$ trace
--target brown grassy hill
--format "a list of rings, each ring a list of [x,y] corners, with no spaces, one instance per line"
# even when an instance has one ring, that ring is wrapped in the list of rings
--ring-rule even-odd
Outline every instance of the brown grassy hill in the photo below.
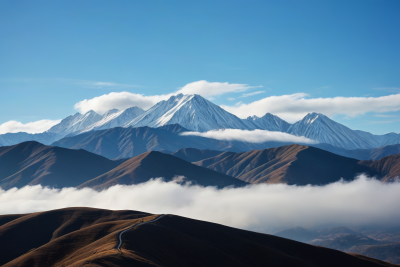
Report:
[[[377,173],[368,167],[358,164],[358,160],[344,157],[314,147],[297,145],[296,144],[275,148],[239,153],[226,152],[215,157],[196,162],[194,164],[235,177],[247,182],[254,183],[281,183],[303,185],[310,184],[317,185],[326,184],[337,181],[341,178],[348,180],[352,180],[356,174],[363,173],[367,173],[371,175],[376,175]]]
[[[78,188],[89,187],[96,189],[104,189],[117,184],[129,185],[142,183],[154,178],[163,177],[167,182],[178,176],[184,176],[187,178],[183,181],[191,181],[195,184],[198,184],[204,186],[216,186],[220,188],[228,186],[244,186],[247,184],[240,180],[208,169],[197,166],[174,156],[155,151],[150,151],[128,160],[116,168],[108,172],[82,184]]]
[[[370,167],[373,170],[380,173],[383,178],[381,179],[386,182],[393,181],[395,178],[400,177],[400,154],[398,154],[394,155],[388,156],[376,161],[361,161],[360,164],[366,166]]]
[[[180,158],[189,162],[194,162],[202,160],[209,158],[214,157],[224,152],[223,151],[211,150],[206,149],[202,150],[201,150],[193,148],[182,148],[177,151],[172,153],[167,153],[179,158]],[[165,153],[166,152],[160,151],[161,152]]]
[[[30,254],[34,256],[37,254],[34,250],[48,244],[54,245],[54,249],[59,255],[65,252],[51,242],[77,231],[82,230],[87,232],[86,236],[80,236],[88,240],[75,243],[70,237],[65,244],[69,246],[71,250],[76,249],[81,245],[94,240],[106,233],[108,228],[112,228],[115,225],[123,227],[133,219],[144,217],[150,215],[145,213],[132,211],[114,211],[86,208],[68,208],[64,209],[34,213],[21,216],[0,226],[0,266],[12,260],[33,250]],[[90,227],[94,225],[100,226],[96,232],[91,232]],[[25,263],[20,266],[30,266],[30,263]],[[48,266],[44,261],[40,266]],[[43,251],[48,251],[45,247]],[[19,266],[11,264],[10,266]]]
[[[118,242],[118,234],[121,230],[126,229],[142,220],[149,221],[158,216],[131,211],[114,211],[80,208],[70,208],[59,210],[29,214],[0,227],[2,252],[0,256],[0,263],[7,267],[12,266],[133,266],[289,266],[325,267],[342,266],[363,266],[367,267],[384,266],[397,266],[388,263],[356,255],[351,255],[334,250],[310,245],[270,235],[237,229],[217,224],[185,218],[180,216],[168,215],[157,221],[138,226],[126,232],[122,238],[121,252],[115,249]]]
[[[26,185],[33,185],[40,184],[44,186],[57,187],[72,187],[77,186],[88,180],[98,176],[118,166],[122,162],[113,161],[92,153],[82,150],[74,150],[57,147],[46,146],[35,141],[31,141],[12,146],[0,147],[0,186],[6,189],[13,187],[22,187]]]

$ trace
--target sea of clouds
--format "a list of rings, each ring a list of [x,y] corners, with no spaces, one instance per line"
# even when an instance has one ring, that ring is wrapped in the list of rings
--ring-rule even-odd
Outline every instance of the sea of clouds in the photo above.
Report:
[[[166,182],[161,179],[154,179],[142,184],[129,186],[117,185],[102,191],[97,191],[87,188],[79,190],[75,188],[52,189],[39,186],[29,186],[19,189],[15,188],[5,191],[0,189],[0,214],[10,214],[36,212],[67,207],[90,207],[117,210],[125,209],[142,211],[158,214],[174,214],[260,232],[270,233],[295,226],[301,226],[307,228],[343,226],[347,227],[376,225],[389,227],[400,224],[400,182],[385,184],[362,175],[352,182],[345,182],[341,181],[323,186],[293,186],[282,184],[269,185],[265,184],[253,185],[242,188],[228,188],[220,190],[212,187],[202,187],[174,182]],[[182,177],[178,177],[175,181],[182,181]]]

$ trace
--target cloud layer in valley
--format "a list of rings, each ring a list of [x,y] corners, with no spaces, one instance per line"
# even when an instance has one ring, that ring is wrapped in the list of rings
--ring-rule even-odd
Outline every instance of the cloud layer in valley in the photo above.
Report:
[[[0,134],[11,133],[23,132],[35,134],[33,133],[41,133],[48,130],[49,129],[53,126],[59,123],[62,120],[41,120],[24,124],[20,122],[11,120],[0,125]]]
[[[220,190],[210,187],[187,186],[172,182],[167,183],[160,180],[152,180],[146,183],[130,186],[117,185],[100,192],[89,189],[78,190],[74,188],[65,188],[61,190],[45,188],[38,186],[25,187],[21,189],[0,190],[0,203],[5,204],[0,206],[0,214],[24,213],[42,211],[59,208],[84,206],[117,210],[122,209],[136,210],[159,214],[163,213],[174,214],[223,224],[235,227],[265,232],[270,232],[295,226],[300,226],[308,228],[334,226],[343,226],[382,225],[391,226],[398,225],[400,221],[400,210],[398,206],[400,199],[400,181],[388,185],[361,175],[359,178],[349,183],[339,182],[324,186],[290,186],[282,184],[269,185],[263,184],[250,186],[242,188],[231,188]]]
[[[252,143],[260,143],[273,141],[274,142],[288,142],[297,143],[314,144],[318,143],[318,142],[303,136],[297,136],[281,132],[277,132],[257,129],[251,131],[247,130],[233,129],[223,129],[219,130],[214,130],[206,132],[184,132],[180,134],[186,136],[191,135],[198,136],[220,140],[233,141],[240,141]]]
[[[378,97],[344,97],[322,98],[308,98],[308,95],[303,93],[296,93],[296,94],[267,97],[250,103],[241,103],[232,106],[222,105],[221,107],[233,114],[241,118],[245,118],[253,115],[262,116],[269,112],[282,118],[292,123],[301,119],[308,113],[313,112],[321,113],[325,115],[330,116],[341,114],[353,117],[371,112],[375,112],[380,113],[396,111],[400,110],[400,94],[396,94]]]

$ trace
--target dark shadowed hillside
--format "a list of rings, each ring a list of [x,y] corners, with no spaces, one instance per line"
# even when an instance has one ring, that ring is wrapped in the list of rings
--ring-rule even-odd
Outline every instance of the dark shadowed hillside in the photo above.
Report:
[[[290,145],[281,147],[240,153],[223,153],[215,157],[193,163],[240,179],[247,182],[254,183],[281,183],[303,185],[309,184],[318,185],[326,184],[340,180],[340,178],[347,180],[352,180],[357,174],[366,173],[373,176],[379,173],[369,168],[369,167],[358,164],[358,160],[344,157],[313,147],[297,145]]]
[[[118,166],[123,161],[113,161],[98,155],[82,150],[72,150],[63,148],[46,146],[34,141],[29,141],[12,146],[0,148],[0,185],[4,190],[13,187],[22,187],[26,185],[33,185],[40,184],[44,186],[57,187],[72,187],[77,186],[88,180],[106,172]]]
[[[130,266],[198,266],[300,266],[309,267],[360,266],[371,267],[395,265],[377,260],[334,250],[310,245],[270,235],[247,231],[207,222],[171,215],[167,215],[154,222],[150,221],[160,216],[132,211],[114,211],[84,208],[70,208],[57,210],[28,214],[0,226],[1,249],[0,264],[6,267],[15,266]],[[117,251],[118,235],[122,230],[141,222],[146,222],[126,232],[121,239],[121,251]]]
[[[150,151],[128,160],[116,168],[108,172],[82,184],[79,188],[88,187],[96,189],[104,189],[117,184],[122,184],[127,185],[143,183],[153,178],[163,177],[167,182],[178,176],[185,176],[184,181],[190,181],[194,184],[205,186],[216,186],[220,188],[228,186],[233,186],[238,187],[248,184],[240,180],[211,170],[197,166],[174,156],[155,151]]]
[[[189,162],[194,162],[202,160],[216,156],[222,153],[223,153],[223,151],[209,150],[202,150],[191,148],[182,148],[177,151],[172,153],[167,153],[179,158],[180,158]],[[160,151],[164,153],[166,152]]]

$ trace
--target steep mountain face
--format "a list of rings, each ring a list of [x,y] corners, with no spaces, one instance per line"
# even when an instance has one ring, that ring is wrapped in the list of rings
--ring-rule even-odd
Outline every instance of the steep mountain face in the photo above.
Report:
[[[326,143],[338,147],[349,149],[367,149],[374,148],[373,142],[365,137],[358,134],[354,131],[330,119],[324,115],[316,113],[311,113],[306,116],[300,121],[290,126],[287,132],[294,135],[299,136],[304,136],[311,139],[316,140],[321,143]]]
[[[178,124],[190,130],[203,132],[204,131],[229,128],[242,129],[249,129],[249,126],[245,124],[242,120],[209,101],[198,95],[187,95],[179,94],[175,96],[171,96],[167,101],[161,101],[141,115],[124,126],[140,127],[142,126],[157,127],[169,124]]]
[[[197,166],[174,156],[155,151],[150,151],[126,161],[116,168],[106,173],[84,183],[77,188],[81,188],[88,187],[101,190],[117,184],[129,185],[142,183],[154,178],[163,177],[166,181],[170,181],[179,176],[185,176],[184,182],[189,182],[203,186],[216,186],[220,188],[228,186],[240,187],[248,184],[240,180],[211,170]]]
[[[56,133],[60,134],[64,136],[70,133],[80,131],[102,119],[102,116],[91,110],[92,111],[89,111],[84,114],[77,113],[68,117],[64,119],[58,124],[49,129],[48,132],[52,133]]]
[[[289,128],[291,124],[288,123],[277,116],[274,115],[270,113],[266,113],[263,117],[260,118],[254,115],[255,116],[250,116],[243,121],[253,123],[256,127],[256,128],[265,130],[272,131],[286,132]]]
[[[115,211],[86,208],[68,208],[23,215],[0,227],[1,248],[0,263],[3,267],[18,266],[30,266],[34,267],[49,266],[164,266],[230,266],[234,267],[255,266],[265,266],[266,261],[270,267],[287,266],[314,267],[359,266],[368,267],[397,266],[389,263],[358,255],[352,255],[334,250],[302,243],[270,235],[243,230],[222,225],[173,215],[166,215],[156,221],[151,221],[160,216],[136,211]],[[145,224],[125,232],[122,238],[121,252],[115,249],[119,241],[118,235],[121,231],[141,222]]]
[[[81,133],[95,130],[99,130],[108,129],[116,127],[120,127],[126,124],[135,118],[144,113],[144,110],[138,107],[132,107],[127,109],[119,111],[120,110],[114,109],[109,111],[103,115],[102,119],[94,123],[80,131],[74,133],[75,135]]]
[[[354,179],[357,174],[366,173],[373,176],[379,173],[368,167],[358,164],[358,160],[344,157],[313,147],[296,145],[290,145],[281,147],[262,150],[239,153],[226,152],[212,158],[193,163],[199,166],[205,167],[251,183],[281,183],[303,185],[311,184],[314,185],[321,185],[335,182],[341,179],[350,180]]]
[[[35,185],[40,184],[43,186],[57,187],[57,188],[78,186],[88,180],[106,172],[118,166],[122,162],[116,162],[83,150],[71,150],[63,148],[46,146],[34,141],[30,141],[11,146],[0,148],[0,187],[7,189],[14,187],[22,187],[26,185]]]

